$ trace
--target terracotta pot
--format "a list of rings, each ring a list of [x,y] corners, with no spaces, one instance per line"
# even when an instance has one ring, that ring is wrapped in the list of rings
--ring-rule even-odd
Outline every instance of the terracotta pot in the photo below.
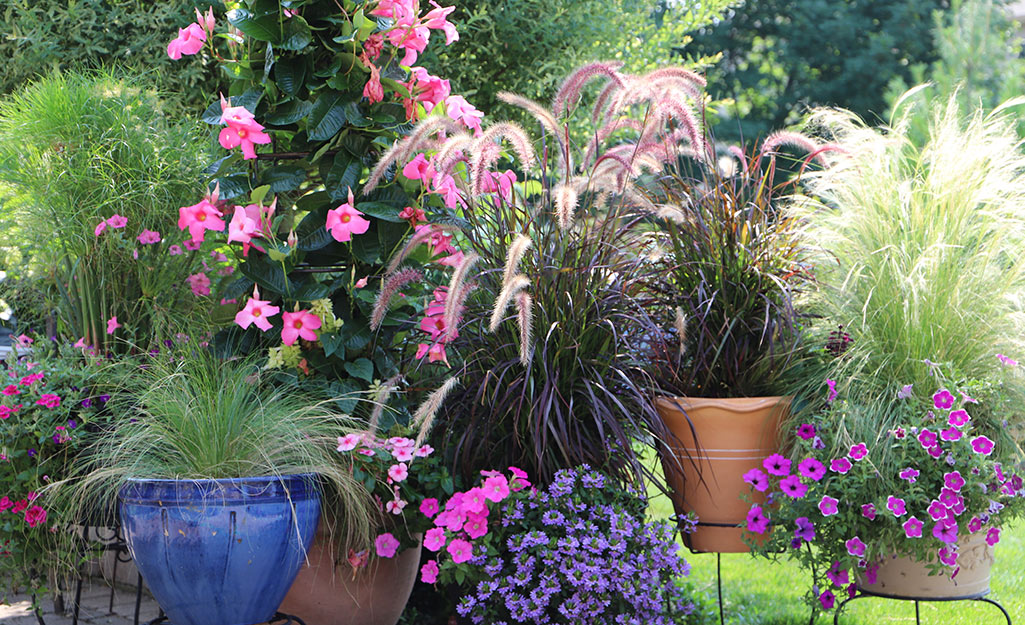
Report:
[[[353,575],[352,567],[344,560],[336,567],[335,560],[337,548],[321,526],[308,553],[308,562],[300,571],[279,609],[283,613],[297,616],[310,625],[396,625],[404,609],[417,576],[422,544],[404,551],[392,559],[374,558],[369,566]]]
[[[949,575],[930,575],[925,563],[917,562],[906,556],[895,556],[882,562],[878,571],[876,583],[868,584],[859,572],[856,580],[858,589],[874,595],[905,599],[964,599],[981,597],[989,592],[990,571],[995,559],[993,549],[985,541],[985,532],[977,532],[959,540],[958,573],[952,580]]]
[[[677,514],[697,513],[699,522],[734,525],[740,525],[746,521],[749,504],[740,499],[741,494],[752,491],[743,481],[743,474],[753,468],[760,468],[764,459],[779,450],[779,426],[788,413],[792,397],[730,398],[723,399],[678,397],[656,399],[656,408],[665,424],[677,440],[667,440],[675,456],[661,458]],[[743,535],[754,536],[736,527],[701,527],[684,539],[692,550],[703,552],[739,553],[749,552],[749,548],[742,540]],[[764,503],[764,495],[753,491],[752,501]]]

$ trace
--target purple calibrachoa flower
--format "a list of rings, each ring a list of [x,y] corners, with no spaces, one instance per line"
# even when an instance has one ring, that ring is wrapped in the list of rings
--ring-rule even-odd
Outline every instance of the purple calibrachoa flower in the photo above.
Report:
[[[779,486],[783,493],[792,498],[797,499],[802,498],[807,494],[808,486],[802,483],[799,476],[795,475],[791,475],[780,481]]]
[[[928,449],[931,447],[935,446],[938,441],[937,435],[926,428],[923,428],[918,436],[918,440],[924,449]]]
[[[907,481],[912,484],[916,482],[917,478],[920,474],[918,470],[911,467],[908,467],[899,472],[899,477]]]
[[[798,464],[798,470],[800,474],[814,481],[819,481],[825,476],[826,472],[825,466],[820,461],[813,457],[807,457]]]
[[[763,513],[763,509],[757,504],[751,507],[747,515],[747,530],[753,533],[760,534],[764,533],[767,529],[769,525],[769,520]]]
[[[861,510],[862,516],[871,520],[875,520],[877,512],[873,503],[869,503],[861,506]]]
[[[846,474],[852,467],[851,462],[846,458],[835,458],[830,463],[830,470],[842,474]]]
[[[995,546],[999,542],[1000,538],[1000,528],[990,528],[987,532],[986,541],[989,546]]]
[[[776,453],[769,456],[763,462],[763,466],[769,474],[782,477],[789,474],[791,466],[791,461],[780,454]]]
[[[934,394],[933,397],[934,407],[938,409],[947,410],[951,409],[955,401],[954,396],[946,389],[942,389]]]
[[[813,540],[816,534],[814,524],[806,517],[798,517],[795,521],[797,528],[794,533],[796,538],[809,542]]]
[[[866,549],[866,544],[857,536],[856,536],[844,542],[849,554],[855,557],[860,557],[864,556]]]
[[[866,457],[868,453],[867,447],[865,443],[859,443],[852,446],[851,447],[848,455],[852,460],[859,461]]]
[[[959,409],[951,412],[948,416],[948,425],[956,427],[962,427],[968,424],[970,417],[965,409]]]
[[[937,552],[938,558],[940,562],[947,566],[952,567],[957,566],[958,552],[956,548],[952,548],[942,547]]]
[[[958,538],[958,526],[956,522],[948,518],[938,522],[934,526],[932,532],[933,536],[943,542],[950,544],[956,543]]]
[[[809,440],[813,438],[816,434],[816,429],[813,425],[805,423],[800,425],[797,429],[797,436],[804,440]]]
[[[946,487],[954,491],[960,491],[965,484],[965,480],[959,471],[944,473],[944,483]]]
[[[971,440],[971,445],[974,452],[980,454],[988,456],[992,453],[994,446],[994,442],[984,435],[980,435]]]
[[[887,509],[889,510],[897,517],[903,516],[906,512],[906,504],[904,499],[889,495],[887,502]]]
[[[770,484],[767,477],[760,469],[755,468],[750,470],[743,475],[744,482],[749,484],[756,490],[760,492],[765,492]]]
[[[962,432],[955,427],[951,427],[941,431],[940,437],[946,441],[955,441],[959,440],[962,436]]]
[[[925,524],[914,516],[911,516],[908,520],[904,522],[903,527],[906,537],[911,538],[920,538],[922,535],[922,530]]]
[[[818,507],[823,516],[831,516],[838,513],[838,500],[827,495],[823,495],[818,505]]]
[[[932,500],[927,511],[930,516],[935,522],[947,518],[949,507],[945,505],[940,501],[936,500]]]

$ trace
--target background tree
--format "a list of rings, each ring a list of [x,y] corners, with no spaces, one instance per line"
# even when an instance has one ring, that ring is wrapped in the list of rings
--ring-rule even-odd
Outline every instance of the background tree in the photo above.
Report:
[[[913,64],[933,61],[937,55],[931,33],[933,11],[949,9],[950,0],[892,0],[885,2],[860,2],[856,0],[756,0],[729,11],[723,19],[699,31],[689,45],[681,46],[681,52],[695,58],[723,52],[722,60],[707,72],[710,97],[733,100],[715,111],[719,121],[716,133],[719,138],[756,137],[793,123],[809,105],[831,105],[847,108],[870,120],[884,115],[888,107],[884,96],[887,84],[896,76],[910,81]]]

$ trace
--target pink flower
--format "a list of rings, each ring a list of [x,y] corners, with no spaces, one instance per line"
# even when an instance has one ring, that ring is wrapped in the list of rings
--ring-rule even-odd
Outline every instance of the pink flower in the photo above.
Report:
[[[459,39],[459,36],[455,26],[447,21],[447,16],[454,11],[455,7],[442,7],[435,4],[435,8],[426,14],[423,19],[423,23],[430,29],[443,30],[446,36],[446,45],[450,45]]]
[[[933,395],[934,407],[938,409],[947,410],[951,409],[955,400],[954,396],[946,389],[942,389]]]
[[[908,520],[903,523],[903,527],[906,537],[911,538],[920,538],[922,535],[922,530],[925,524],[914,516],[910,516]]]
[[[446,544],[445,531],[442,527],[437,527],[429,530],[425,533],[424,543],[424,547],[430,551],[435,552],[439,551]]]
[[[751,485],[756,490],[760,492],[765,492],[770,484],[767,477],[760,469],[755,468],[750,470],[743,475],[743,481]]]
[[[831,516],[838,513],[838,500],[827,495],[824,494],[818,505],[818,507],[823,516]]]
[[[270,305],[269,301],[265,301],[258,299],[258,294],[254,294],[247,302],[244,308],[237,313],[235,317],[235,323],[246,330],[251,324],[255,324],[260,330],[265,331],[271,328],[271,324],[268,318],[279,313],[279,307]]]
[[[173,244],[168,247],[168,254],[174,256],[183,254],[183,250],[178,244]]]
[[[927,452],[931,457],[935,458],[939,458],[943,453],[942,449],[939,445],[935,445],[935,446],[928,448]]]
[[[963,427],[970,421],[970,417],[964,409],[960,409],[950,412],[948,418],[948,424],[955,427]]]
[[[374,104],[383,101],[384,97],[384,91],[380,81],[380,69],[368,60],[367,63],[370,69],[371,75],[364,87],[362,95],[367,98],[370,104]]]
[[[434,452],[434,448],[426,444],[416,449],[414,453],[415,457],[428,457]]]
[[[956,547],[951,548],[943,547],[938,550],[937,553],[939,561],[947,566],[952,567],[956,566],[958,557],[958,552]]]
[[[858,443],[851,447],[848,455],[852,460],[859,461],[866,457],[868,453],[867,446],[863,443]]]
[[[48,394],[42,394],[39,399],[35,402],[37,405],[41,405],[50,408],[54,408],[59,407],[61,402],[60,397],[54,394],[46,393]]]
[[[893,513],[895,517],[903,516],[906,512],[906,504],[903,499],[890,495],[887,500],[887,509]]]
[[[936,523],[932,532],[933,536],[943,542],[950,544],[956,543],[958,538],[958,527],[956,522],[950,519],[946,519]]]
[[[790,497],[795,499],[802,498],[806,495],[808,488],[805,484],[802,483],[799,476],[795,475],[790,475],[780,481],[779,486],[783,493]]]
[[[752,505],[747,515],[746,522],[746,529],[751,532],[757,534],[762,534],[767,530],[769,523],[768,518],[764,515],[762,507],[758,505]]]
[[[983,526],[983,523],[981,519],[973,516],[968,525],[968,529],[970,533],[975,533],[981,530]]]
[[[7,496],[3,496],[0,500],[0,512],[3,512],[12,507],[15,503]]]
[[[426,214],[424,210],[407,206],[399,213],[399,217],[408,221],[411,227],[415,227],[420,223],[426,221]]]
[[[823,608],[827,610],[832,609],[835,603],[835,595],[831,591],[827,590],[819,594],[819,600]]]
[[[107,222],[104,220],[97,224],[94,230],[94,236],[98,237],[104,232],[107,227]]]
[[[112,316],[107,322],[107,334],[112,335],[115,330],[123,326],[117,321],[117,316]]]
[[[990,547],[995,546],[999,542],[1000,538],[1000,528],[990,528],[987,532],[985,540]]]
[[[338,443],[337,452],[345,452],[350,451],[356,448],[362,439],[362,437],[358,434],[351,433],[344,436],[338,437]]]
[[[813,439],[816,433],[816,429],[813,425],[805,423],[800,425],[797,429],[797,436],[804,440],[808,440]]]
[[[794,533],[796,538],[799,538],[805,541],[812,541],[816,536],[814,524],[806,517],[799,517],[794,520],[797,527]]]
[[[15,338],[19,347],[28,347],[35,341],[29,337],[24,334],[15,337]]]
[[[366,287],[368,281],[368,277],[363,277],[355,282],[354,287],[357,288],[362,288]]]
[[[481,135],[481,121],[483,117],[483,113],[476,109],[473,105],[469,103],[461,95],[451,95],[446,100],[446,111],[449,117],[455,121],[460,122],[468,128],[474,130],[475,135]]]
[[[179,208],[178,228],[182,230],[188,229],[192,242],[203,242],[207,230],[222,232],[226,227],[221,217],[221,212],[205,197],[195,205]]]
[[[400,543],[391,533],[384,533],[379,535],[375,541],[376,552],[379,557],[388,558],[393,558]]]
[[[472,545],[467,541],[460,539],[454,539],[447,545],[447,551],[452,557],[453,562],[458,564],[470,560],[472,556]]]
[[[952,427],[942,430],[940,436],[942,440],[949,441],[954,441],[959,440],[962,436],[962,432],[954,427]]]
[[[395,459],[400,462],[410,462],[414,457],[413,449],[409,447],[398,447],[393,450],[392,454]]]
[[[117,229],[124,228],[127,224],[127,218],[117,214],[115,214],[106,220],[106,222],[110,228]]]
[[[927,510],[927,512],[934,521],[939,521],[947,518],[949,508],[940,501],[936,500],[932,500]]]
[[[846,458],[836,458],[831,461],[829,469],[836,473],[845,474],[852,468],[851,462]]]
[[[350,241],[353,234],[364,234],[368,229],[371,223],[362,217],[363,213],[355,209],[353,205],[354,201],[353,193],[350,187],[348,201],[336,208],[328,211],[325,227],[336,241],[343,242]]]
[[[971,445],[974,452],[980,454],[987,456],[991,454],[994,448],[994,442],[984,435],[980,435],[971,440]]]
[[[944,483],[946,487],[954,491],[960,491],[966,482],[959,471],[944,473]]]
[[[780,454],[776,453],[766,458],[763,462],[764,467],[770,475],[781,476],[785,476],[789,474],[791,465],[791,461]]]
[[[463,532],[464,530],[470,539],[475,539],[484,535],[488,532],[487,523],[487,517],[485,516],[474,514],[468,514],[467,519],[463,527]]]
[[[216,20],[213,13],[213,8],[211,5],[205,15],[200,13],[197,7],[195,9],[197,21],[196,23],[204,28],[205,31],[210,32],[214,30],[216,26]]]
[[[827,378],[826,382],[828,389],[827,403],[830,404],[837,398],[838,394],[836,390],[836,381]]]
[[[451,91],[450,82],[431,75],[423,67],[411,67],[410,71],[411,79],[407,86],[415,100],[407,101],[407,117],[412,118],[411,106],[415,106],[415,102],[421,102],[427,112],[431,112],[435,106],[449,97]]]
[[[899,472],[899,477],[913,484],[917,481],[917,477],[921,474],[918,470],[911,467],[908,467]]]
[[[857,536],[856,536],[844,542],[849,554],[855,557],[860,557],[864,556],[866,549],[866,544]]]
[[[35,505],[28,509],[25,513],[24,518],[29,527],[35,527],[38,525],[45,523],[47,516],[47,512],[42,507]]]
[[[418,153],[412,160],[405,165],[402,171],[403,176],[411,180],[421,180],[425,183],[429,181],[435,176],[436,172],[434,168],[427,160],[423,153]]]
[[[178,36],[169,43],[167,47],[167,52],[170,58],[174,60],[179,60],[182,55],[193,55],[197,53],[201,50],[206,39],[206,33],[202,25],[197,23],[193,23],[184,28],[179,29]]]
[[[403,482],[408,476],[408,466],[404,463],[401,463],[390,466],[387,473],[390,480],[397,482]]]
[[[874,520],[877,513],[874,504],[870,503],[867,504],[863,504],[861,508],[862,516],[870,520]]]
[[[482,488],[484,493],[484,497],[489,501],[497,503],[502,501],[509,496],[510,492],[507,478],[500,474],[486,478]]]
[[[258,222],[250,217],[249,212],[241,206],[235,206],[233,216],[228,225],[228,242],[239,242],[245,244],[249,244],[254,236],[259,236],[260,232],[260,228]]]
[[[431,584],[436,583],[439,572],[438,564],[436,560],[430,560],[421,567],[421,582]]]
[[[295,312],[288,312],[282,313],[283,323],[283,327],[281,335],[285,345],[293,345],[299,338],[309,341],[314,341],[318,338],[315,331],[321,327],[322,323],[320,318],[306,310],[300,310]]]
[[[186,250],[194,251],[198,250],[202,245],[202,241],[194,240],[187,240],[182,243]]]
[[[959,498],[958,494],[952,489],[945,487],[941,489],[939,500],[942,504],[948,507],[953,507],[957,502]]]
[[[194,296],[199,297],[210,295],[211,291],[210,288],[211,282],[209,278],[206,274],[201,272],[190,275],[187,280]]]
[[[419,507],[419,511],[428,518],[432,518],[439,512],[439,501],[435,498],[425,498],[421,503]]]
[[[160,243],[161,239],[159,232],[145,229],[138,235],[137,240],[143,245]]]
[[[926,428],[923,428],[918,435],[918,440],[923,448],[927,449],[937,444],[938,439],[937,435]]]
[[[396,498],[396,499],[388,501],[385,506],[387,512],[396,515],[401,515],[403,510],[406,506],[408,502],[401,499]]]
[[[1002,354],[997,354],[996,356],[1000,361],[1003,365],[1012,367],[1017,365],[1018,362]]]
[[[264,132],[264,127],[255,121],[254,115],[242,106],[229,106],[227,101],[222,97],[221,101],[222,113],[221,122],[228,126],[219,133],[219,142],[224,149],[231,149],[241,146],[244,159],[256,159],[255,144],[270,144],[271,138]]]
[[[2,392],[3,395],[10,396],[20,394],[20,391],[17,385],[12,384],[5,387]]]

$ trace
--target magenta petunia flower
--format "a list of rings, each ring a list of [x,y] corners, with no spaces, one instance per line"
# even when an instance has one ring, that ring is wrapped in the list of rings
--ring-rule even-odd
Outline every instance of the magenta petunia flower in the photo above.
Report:
[[[425,533],[423,545],[428,551],[437,552],[444,546],[446,541],[445,536],[445,530],[441,527],[436,527],[429,530]]]
[[[908,467],[899,472],[899,477],[905,480],[909,483],[915,483],[920,473],[918,470],[911,467]]]
[[[760,534],[764,533],[767,529],[769,524],[768,518],[764,516],[762,507],[756,504],[751,507],[747,515],[746,524],[747,530],[753,533]]]
[[[934,407],[938,409],[947,410],[951,409],[955,401],[954,396],[946,389],[942,389],[933,395]]]
[[[795,521],[797,528],[794,533],[795,537],[808,542],[812,541],[816,536],[814,524],[806,517],[798,517]]]
[[[937,435],[926,428],[923,428],[918,435],[918,440],[923,448],[927,449],[933,446],[937,443],[938,439]]]
[[[428,560],[421,568],[421,581],[424,583],[432,584],[436,582],[439,571],[437,560]]]
[[[960,491],[966,482],[958,470],[951,472],[944,473],[944,483],[946,487],[954,491]]]
[[[987,531],[986,540],[987,544],[992,547],[996,545],[1000,540],[1001,528],[991,528]]]
[[[835,603],[835,596],[831,591],[827,590],[820,594],[819,600],[824,609],[828,610],[833,608]]]
[[[874,504],[870,503],[864,504],[861,508],[862,516],[871,520],[875,519],[877,513]]]
[[[145,229],[138,235],[137,239],[140,244],[146,245],[159,243],[161,239],[159,232]]]
[[[387,532],[378,536],[375,542],[376,551],[378,556],[385,558],[393,558],[400,543],[392,534]]]
[[[866,457],[868,453],[867,446],[863,443],[858,443],[851,447],[848,455],[852,460],[859,461]]]
[[[975,453],[989,456],[992,452],[994,447],[994,442],[984,435],[980,435],[971,440],[971,445]]]
[[[983,526],[982,520],[978,516],[973,516],[968,525],[968,529],[970,533],[975,533],[981,530]]]
[[[827,378],[826,382],[828,389],[827,403],[831,404],[837,398],[838,394],[836,388],[836,381]]]
[[[934,525],[932,533],[934,537],[945,543],[952,544],[956,543],[958,539],[958,526],[956,522],[948,518],[938,522]]]
[[[805,423],[800,425],[797,429],[797,436],[804,440],[808,440],[813,439],[816,433],[816,429],[813,425]]]
[[[761,470],[754,468],[743,474],[743,481],[749,484],[756,490],[760,492],[765,492],[770,484],[768,478]]]
[[[911,516],[908,520],[904,522],[903,527],[906,537],[911,538],[920,538],[922,535],[922,530],[925,524],[914,516]]]
[[[927,510],[928,513],[934,521],[939,521],[947,518],[949,507],[945,505],[939,500],[932,500]]]
[[[770,475],[781,476],[786,476],[789,474],[791,466],[791,461],[780,454],[776,453],[769,456],[763,462],[763,466]]]
[[[930,456],[934,458],[940,458],[943,454],[943,449],[938,445],[934,445],[936,446],[929,447],[927,451]]]
[[[965,409],[959,409],[951,412],[948,416],[948,425],[955,427],[963,427],[970,421],[970,417]]]
[[[860,557],[864,556],[866,549],[866,544],[857,536],[856,536],[844,542],[849,554],[855,557]]]
[[[808,489],[807,485],[803,484],[798,475],[791,475],[781,480],[779,486],[783,493],[792,498],[798,499],[803,498],[806,494]]]
[[[813,457],[807,457],[798,464],[798,470],[800,474],[814,481],[819,481],[826,475],[826,468],[820,461]]]
[[[958,553],[956,547],[950,548],[944,547],[937,550],[937,555],[940,562],[946,566],[953,567],[957,565]]]
[[[887,502],[887,509],[893,513],[897,517],[903,516],[906,512],[906,504],[904,499],[889,495]]]
[[[852,465],[850,461],[846,458],[836,458],[831,461],[829,469],[836,473],[845,474],[851,469]]]
[[[457,564],[468,561],[472,558],[472,546],[470,542],[460,539],[454,539],[447,545],[447,551],[452,557],[452,561]]]
[[[838,513],[838,500],[824,494],[818,505],[818,507],[823,516],[831,516]]]
[[[942,440],[949,441],[955,441],[959,440],[962,436],[962,432],[955,427],[951,427],[941,431],[940,436]]]
[[[1000,361],[1003,365],[1012,367],[1017,365],[1018,362],[1002,354],[997,354],[996,356]]]
[[[439,512],[439,504],[437,498],[426,498],[420,503],[419,510],[426,518],[432,518]]]

